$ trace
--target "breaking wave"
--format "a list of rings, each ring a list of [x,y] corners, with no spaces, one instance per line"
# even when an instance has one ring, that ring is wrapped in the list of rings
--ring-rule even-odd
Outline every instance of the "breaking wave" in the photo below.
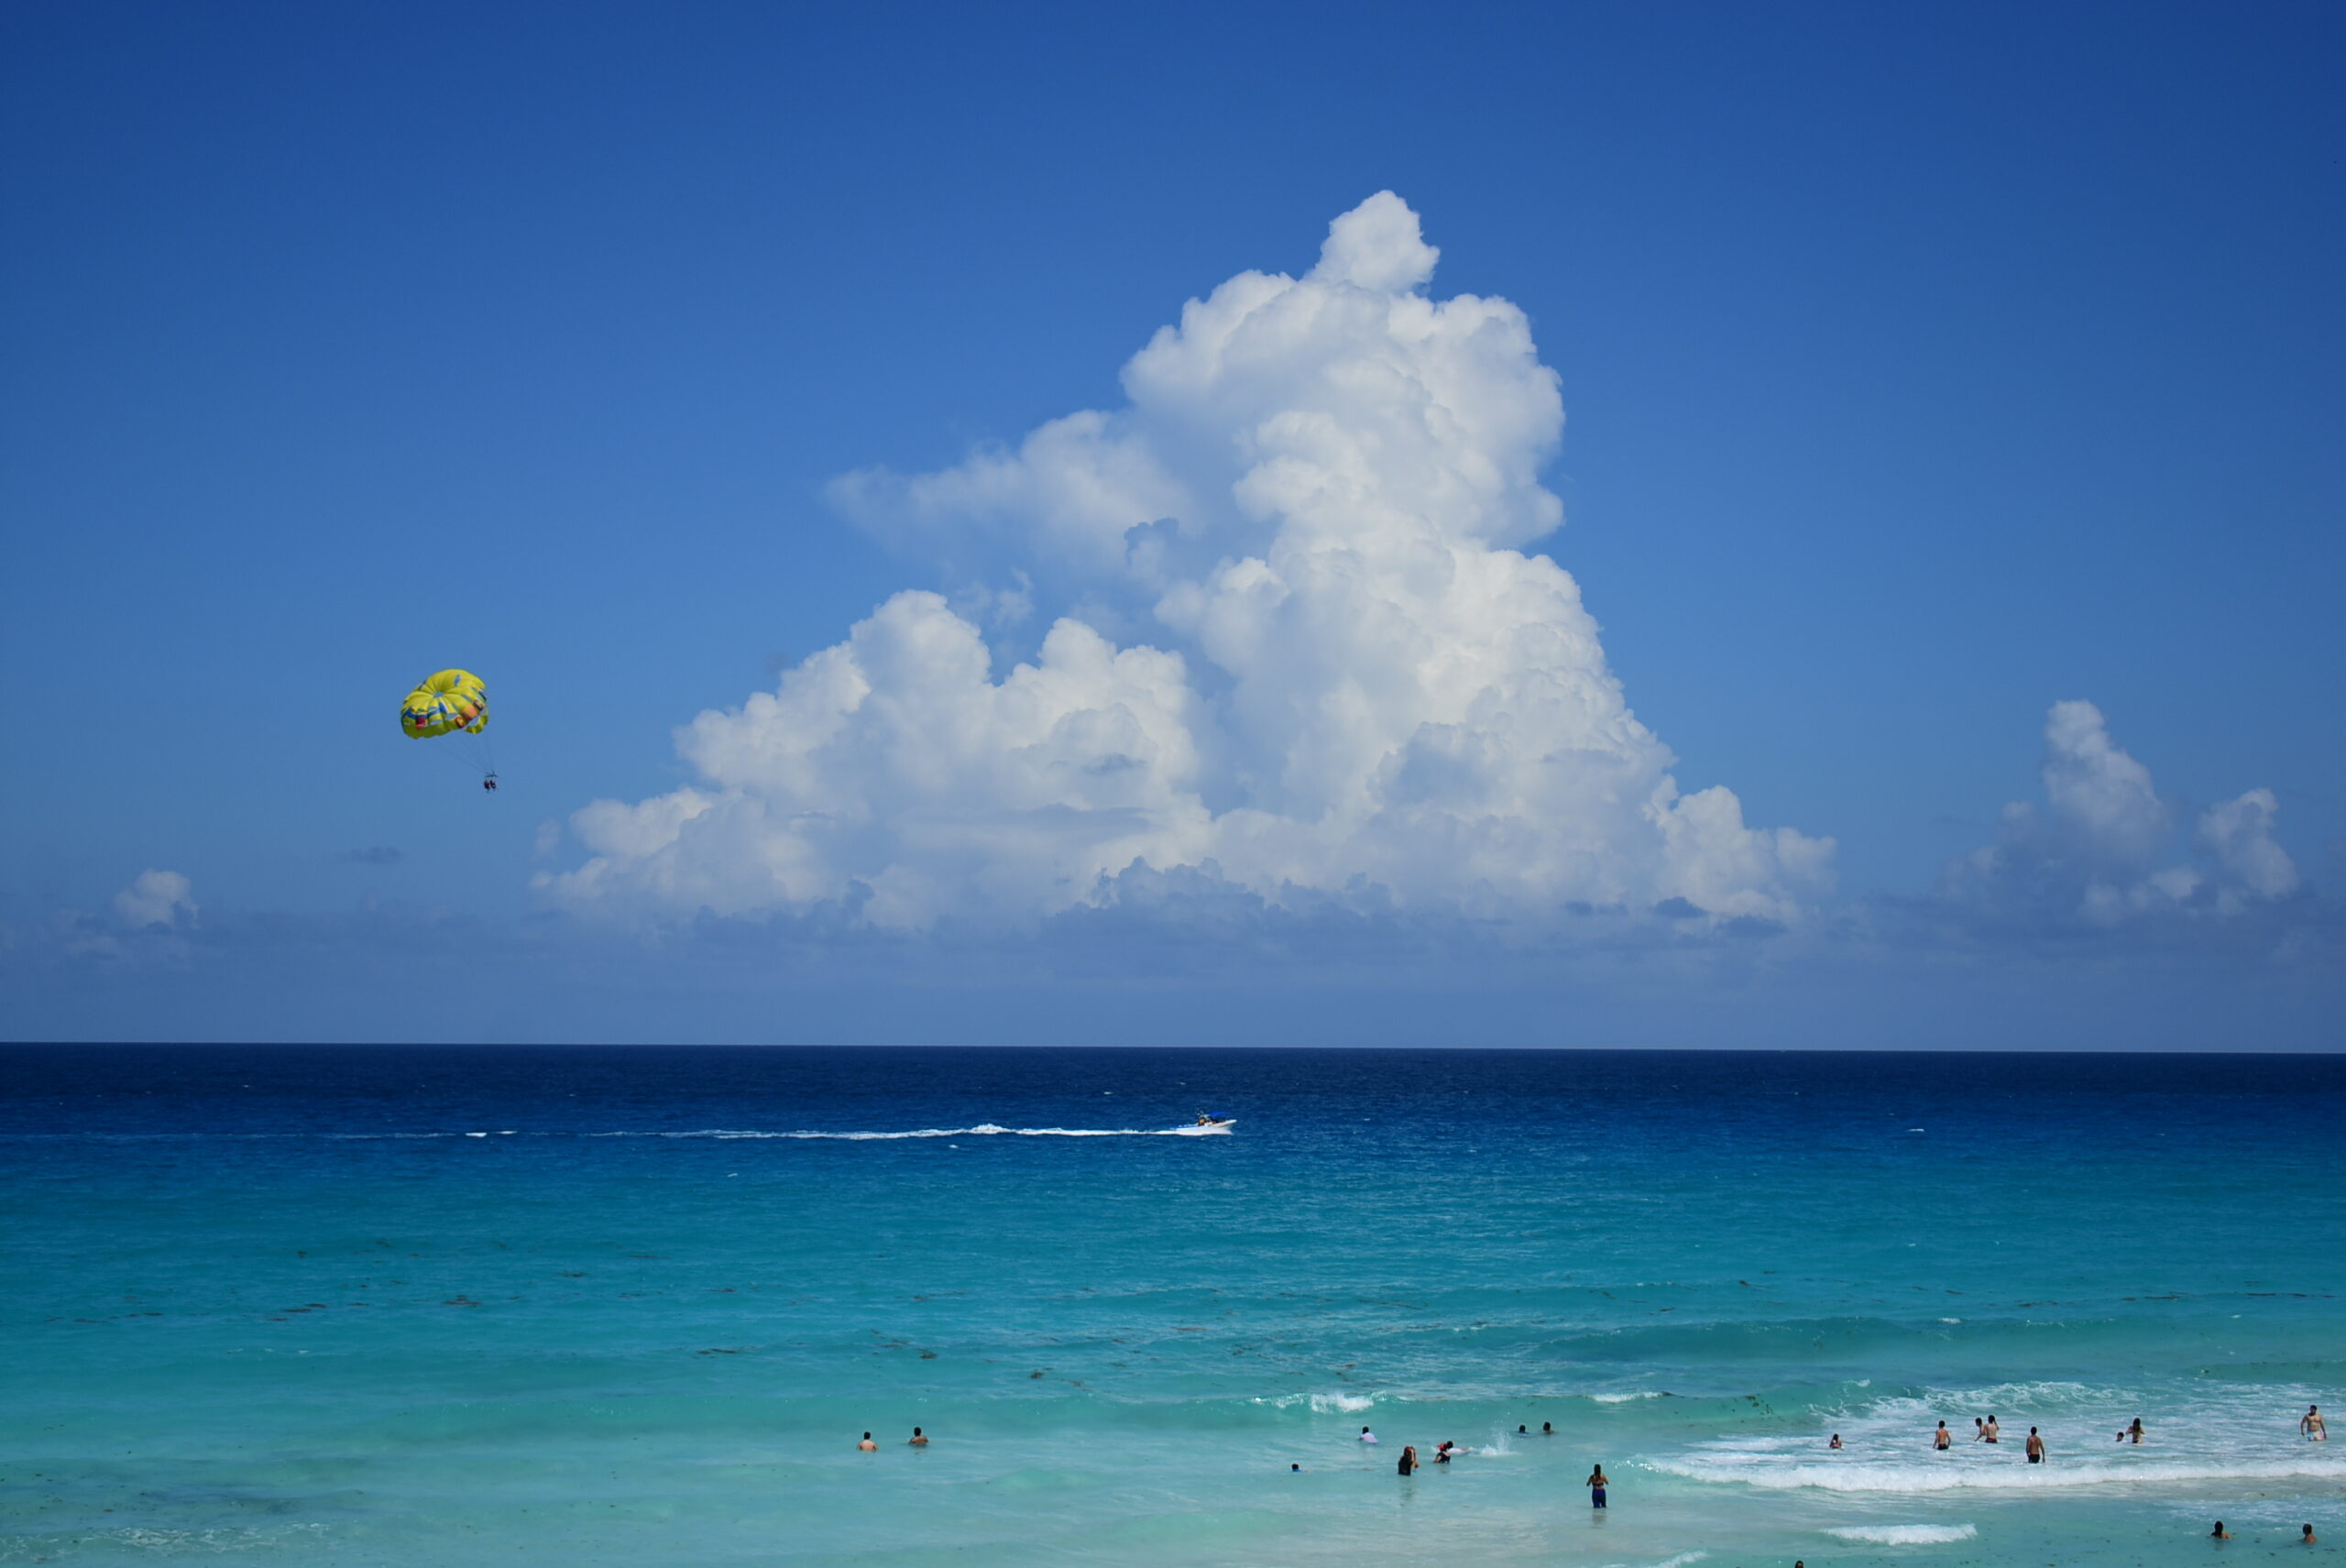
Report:
[[[1975,1526],[1967,1523],[1960,1525],[1894,1525],[1829,1527],[1825,1533],[1847,1541],[1873,1544],[1896,1545],[1942,1544],[1975,1539],[1978,1533]]]
[[[1278,1409],[1289,1409],[1307,1405],[1314,1414],[1354,1414],[1371,1409],[1376,1401],[1374,1396],[1352,1394],[1339,1391],[1329,1393],[1292,1394],[1266,1398],[1256,1398],[1252,1403],[1267,1405]]]

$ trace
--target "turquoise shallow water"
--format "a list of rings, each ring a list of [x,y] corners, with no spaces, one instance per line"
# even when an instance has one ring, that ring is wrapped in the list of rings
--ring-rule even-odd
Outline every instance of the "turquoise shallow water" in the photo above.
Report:
[[[2346,1536],[2346,1442],[2304,1442],[2296,1418],[2346,1396],[2345,1058],[1384,1052],[520,1050],[0,1047],[0,1563],[2152,1563],[2198,1560],[2220,1517],[2235,1558],[2323,1561]],[[2007,1441],[1934,1455],[1926,1432],[1994,1412]],[[1394,1458],[1448,1439],[1476,1452],[1403,1482]],[[1239,1116],[1230,1136],[1164,1135],[1200,1108]],[[1600,1460],[1615,1484],[1600,1516],[1580,1483]],[[2052,1463],[2022,1463],[2028,1426],[2046,1433]],[[2150,1442],[2110,1441],[2136,1415]]]

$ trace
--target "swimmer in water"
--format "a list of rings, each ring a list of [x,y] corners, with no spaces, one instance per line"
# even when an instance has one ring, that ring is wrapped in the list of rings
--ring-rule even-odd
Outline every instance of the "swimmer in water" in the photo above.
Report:
[[[2223,1541],[2230,1541],[2233,1538],[2224,1526],[2223,1521],[2217,1520],[2210,1534],[2210,1539]]]
[[[1518,1431],[1518,1434],[1524,1435],[1528,1435],[1528,1427],[1519,1423]]]
[[[2132,1421],[2127,1429],[2127,1436],[2132,1443],[2138,1445],[2143,1442],[2145,1433],[2142,1420],[2138,1417]]]
[[[1947,1431],[1945,1420],[1941,1419],[1933,1435],[1933,1446],[1935,1451],[1946,1451],[1951,1448],[1951,1433]]]
[[[2318,1405],[2309,1405],[2308,1411],[2300,1420],[2300,1431],[2309,1442],[2326,1442],[2326,1423],[2319,1409]]]
[[[1370,1445],[1376,1445],[1380,1442],[1368,1426],[1363,1426],[1356,1441],[1361,1443]]]
[[[1600,1464],[1593,1469],[1592,1474],[1585,1483],[1590,1490],[1593,1509],[1603,1510],[1606,1508],[1606,1488],[1609,1484]]]
[[[1542,1436],[1552,1436],[1553,1432],[1551,1423],[1543,1420],[1542,1430]]]
[[[1300,1473],[1302,1468],[1299,1463],[1291,1463],[1290,1469],[1292,1473]]]
[[[2045,1447],[2036,1427],[2031,1426],[2026,1442],[2027,1463],[2039,1464],[2045,1461]]]
[[[865,1431],[857,1446],[859,1452],[877,1453],[878,1445],[870,1431]]]
[[[921,1427],[915,1426],[913,1430],[913,1435],[908,1441],[908,1446],[927,1446],[930,1441],[925,1434]]]
[[[2309,1522],[2301,1527],[2300,1544],[2310,1546],[2318,1544],[2318,1538],[2315,1533],[2314,1528]]]
[[[1838,1432],[1832,1434],[1828,1446],[1829,1449],[1837,1451],[1842,1449],[1844,1445]]]
[[[2000,1426],[1996,1417],[1991,1413],[1987,1420],[1981,1433],[1986,1443],[1994,1444],[2000,1443]]]
[[[1453,1456],[1454,1443],[1446,1441],[1438,1447],[1433,1462],[1439,1464],[1450,1463]]]
[[[1399,1475],[1408,1476],[1420,1467],[1416,1450],[1413,1445],[1405,1445],[1399,1459],[1398,1468]]]

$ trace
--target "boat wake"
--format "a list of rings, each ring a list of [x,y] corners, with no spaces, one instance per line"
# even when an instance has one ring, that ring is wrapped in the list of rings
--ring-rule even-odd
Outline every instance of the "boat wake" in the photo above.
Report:
[[[203,1131],[28,1133],[0,1133],[0,1143],[83,1143],[125,1144],[194,1141],[294,1141],[363,1142],[507,1137],[546,1138],[650,1138],[671,1139],[870,1141],[996,1136],[1048,1137],[1190,1137],[1229,1135],[1232,1124],[1227,1120],[1206,1125],[1188,1124],[1167,1128],[1015,1127],[988,1123],[970,1126],[886,1131],[770,1130],[739,1129],[576,1131],[535,1129],[529,1130],[364,1131],[309,1130],[232,1132]]]
[[[612,1137],[654,1137],[678,1139],[874,1141],[991,1136],[1066,1137],[1205,1136],[1228,1134],[1229,1122],[1210,1125],[1188,1125],[1158,1129],[1121,1128],[1013,1127],[990,1123],[958,1128],[927,1128],[900,1131],[772,1131],[729,1129],[641,1133],[618,1132],[592,1135]]]

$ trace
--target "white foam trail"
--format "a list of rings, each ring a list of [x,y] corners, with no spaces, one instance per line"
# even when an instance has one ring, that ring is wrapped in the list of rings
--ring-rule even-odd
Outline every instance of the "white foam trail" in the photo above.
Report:
[[[589,1135],[603,1137],[653,1137],[677,1139],[873,1141],[1004,1135],[1036,1137],[1202,1136],[1226,1133],[1226,1127],[1183,1126],[1159,1129],[1101,1129],[1049,1127],[1010,1127],[991,1123],[959,1128],[929,1128],[897,1131],[855,1131],[712,1129],[675,1132],[613,1132]]]
[[[1942,1544],[1975,1539],[1978,1533],[1975,1525],[1963,1524],[1955,1526],[1906,1525],[1830,1527],[1825,1532],[1839,1539],[1854,1542],[1891,1545]]]
[[[354,1133],[301,1131],[298,1132],[273,1132],[35,1133],[13,1132],[0,1135],[0,1142],[52,1142],[64,1141],[109,1144],[157,1142],[298,1140],[323,1141],[362,1141],[430,1139],[488,1135],[484,1134],[448,1132],[403,1132]]]
[[[1229,1124],[1146,1129],[1120,1128],[1014,1127],[983,1123],[970,1127],[878,1131],[704,1129],[686,1131],[615,1131],[580,1135],[563,1131],[532,1133],[532,1136],[582,1136],[600,1138],[741,1139],[876,1141],[1000,1135],[1036,1137],[1191,1137],[1230,1135]],[[495,1131],[399,1132],[78,1133],[0,1133],[0,1143],[67,1141],[109,1143],[218,1140],[304,1140],[345,1141],[418,1140],[520,1135],[517,1129]]]

